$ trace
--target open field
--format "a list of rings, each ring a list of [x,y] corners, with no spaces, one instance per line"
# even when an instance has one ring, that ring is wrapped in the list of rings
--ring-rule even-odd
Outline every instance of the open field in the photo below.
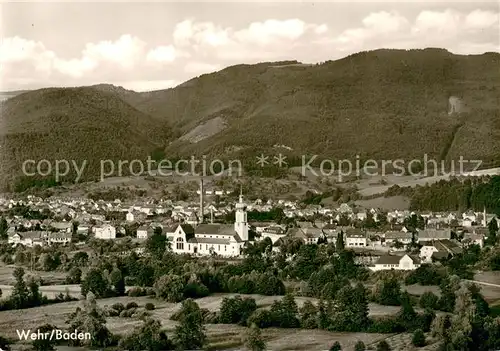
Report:
[[[25,277],[30,276],[34,276],[42,278],[45,284],[59,284],[63,283],[66,277],[67,273],[54,271],[49,272],[41,271],[31,271],[25,268]],[[13,275],[14,269],[17,267],[14,265],[0,265],[0,285],[13,285],[15,281]]]
[[[61,293],[65,294],[68,290],[69,295],[73,297],[78,298],[81,290],[80,285],[51,285],[47,286],[40,286],[39,290],[42,294],[46,296],[50,299]],[[0,290],[1,288],[3,295],[1,296],[6,297],[10,295],[12,291],[12,285],[0,285]]]
[[[479,272],[474,275],[474,280],[492,284],[496,284],[500,285],[500,271],[490,271],[486,272]]]
[[[405,210],[409,209],[410,203],[409,197],[401,196],[394,196],[390,197],[378,197],[373,199],[365,200],[359,200],[355,201],[355,204],[364,208],[370,209],[373,208],[379,208],[386,211],[391,211],[396,209],[401,210]]]
[[[32,329],[49,322],[60,327],[64,327],[66,319],[70,313],[74,312],[77,306],[81,306],[81,301],[73,301],[22,310],[4,311],[0,312],[0,328],[5,336],[12,337],[16,337],[16,330],[21,329]],[[125,304],[134,301],[142,308],[147,301],[155,304],[156,308],[152,313],[153,317],[161,321],[164,328],[171,330],[175,327],[176,322],[170,320],[170,316],[180,308],[180,304],[169,303],[148,297],[117,297],[97,300],[100,306],[111,305],[118,302]],[[116,333],[125,333],[130,331],[141,322],[136,320],[114,317],[108,319],[108,325],[111,330]],[[221,302],[224,297],[237,295],[235,294],[219,294],[196,300],[201,308],[206,308],[212,311],[217,311],[220,307]],[[375,304],[370,304],[370,314],[378,316],[397,313],[399,307],[382,306]],[[282,297],[272,296],[249,295],[256,299],[257,305],[261,308],[269,308],[273,301]],[[295,299],[300,307],[307,300],[316,300],[299,297]],[[220,326],[216,326],[215,329],[221,331]]]
[[[407,176],[387,175],[383,177],[376,176],[355,182],[355,183],[359,190],[359,193],[363,196],[369,196],[383,193],[393,185],[397,185],[401,187],[413,187],[417,185],[433,184],[441,180],[447,180],[451,177],[448,175],[444,175],[423,177],[419,176]],[[463,173],[464,176],[473,176],[496,175],[500,174],[500,168],[491,168],[472,172]],[[377,185],[376,183],[381,181],[383,178],[387,184],[383,185]]]

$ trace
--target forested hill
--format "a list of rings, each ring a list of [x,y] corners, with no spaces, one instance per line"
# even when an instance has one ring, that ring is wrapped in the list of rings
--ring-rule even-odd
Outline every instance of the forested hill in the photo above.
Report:
[[[500,176],[486,176],[461,179],[457,178],[447,181],[443,180],[431,185],[402,188],[394,186],[388,190],[387,195],[391,195],[401,194],[410,196],[411,200],[411,209],[423,211],[465,211],[471,209],[475,211],[483,211],[484,208],[490,213],[494,213],[500,216]]]
[[[171,89],[145,93],[139,93],[108,85],[78,88],[46,89],[27,92],[3,102],[0,121],[0,181],[12,181],[20,175],[22,162],[27,159],[69,159],[80,163],[84,160],[117,159],[143,159],[159,147],[171,159],[193,155],[242,160],[245,166],[255,165],[255,156],[260,153],[275,154],[280,151],[288,155],[288,160],[301,160],[301,155],[317,154],[332,159],[353,159],[358,155],[363,159],[389,160],[422,158],[425,153],[435,159],[456,159],[461,156],[467,159],[482,160],[484,164],[500,159],[500,54],[456,55],[441,49],[417,50],[379,50],[355,54],[339,60],[312,65],[294,61],[232,66],[217,72],[200,76]],[[460,107],[450,114],[450,101],[460,101]],[[92,180],[99,168],[94,167],[84,174]]]

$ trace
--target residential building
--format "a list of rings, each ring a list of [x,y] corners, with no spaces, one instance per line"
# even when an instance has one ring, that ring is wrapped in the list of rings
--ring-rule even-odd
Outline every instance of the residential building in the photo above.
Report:
[[[421,263],[420,259],[406,254],[404,256],[390,255],[384,255],[379,258],[374,265],[368,268],[373,271],[388,270],[394,269],[395,270],[414,270],[420,267]]]
[[[100,239],[108,240],[109,239],[115,239],[116,237],[116,228],[113,226],[109,224],[105,224],[100,226],[95,227],[92,229],[94,233],[95,237],[95,238]]]

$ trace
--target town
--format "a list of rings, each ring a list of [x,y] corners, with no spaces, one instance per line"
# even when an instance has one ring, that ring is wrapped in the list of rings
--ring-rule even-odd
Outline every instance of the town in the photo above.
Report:
[[[470,245],[478,245],[481,249],[488,238],[488,226],[495,220],[500,225],[500,220],[491,213],[469,211],[465,212],[417,213],[407,210],[397,210],[386,212],[372,208],[367,209],[357,208],[344,203],[334,209],[319,205],[300,206],[299,201],[273,200],[262,201],[258,199],[252,203],[246,203],[242,193],[236,202],[220,206],[206,201],[205,197],[228,195],[229,191],[204,189],[200,180],[199,203],[177,202],[167,200],[156,203],[129,203],[118,200],[108,202],[101,200],[52,198],[45,200],[32,196],[22,200],[1,200],[0,208],[3,213],[21,207],[51,215],[46,219],[30,219],[17,214],[6,218],[8,244],[30,247],[57,244],[65,245],[75,241],[80,246],[90,239],[113,240],[129,237],[136,241],[138,254],[147,239],[156,234],[166,235],[173,253],[242,259],[245,246],[268,238],[275,252],[287,241],[299,241],[304,244],[324,244],[337,241],[340,235],[346,247],[354,250],[358,263],[365,265],[372,270],[415,270],[422,263],[429,263],[451,257]],[[267,213],[279,211],[283,216],[277,221],[259,221],[248,219],[247,213]],[[234,218],[232,223],[223,220],[232,214]]]

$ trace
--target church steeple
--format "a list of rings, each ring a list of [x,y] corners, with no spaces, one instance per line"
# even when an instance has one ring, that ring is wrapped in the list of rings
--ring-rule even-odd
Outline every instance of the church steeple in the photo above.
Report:
[[[483,222],[482,220],[483,227],[487,227],[488,226],[487,222],[486,213],[486,209],[484,206],[483,211]]]
[[[240,185],[240,191],[239,200],[236,204],[234,229],[238,234],[243,241],[248,241],[248,227],[247,220],[246,205],[243,200],[242,188]]]

